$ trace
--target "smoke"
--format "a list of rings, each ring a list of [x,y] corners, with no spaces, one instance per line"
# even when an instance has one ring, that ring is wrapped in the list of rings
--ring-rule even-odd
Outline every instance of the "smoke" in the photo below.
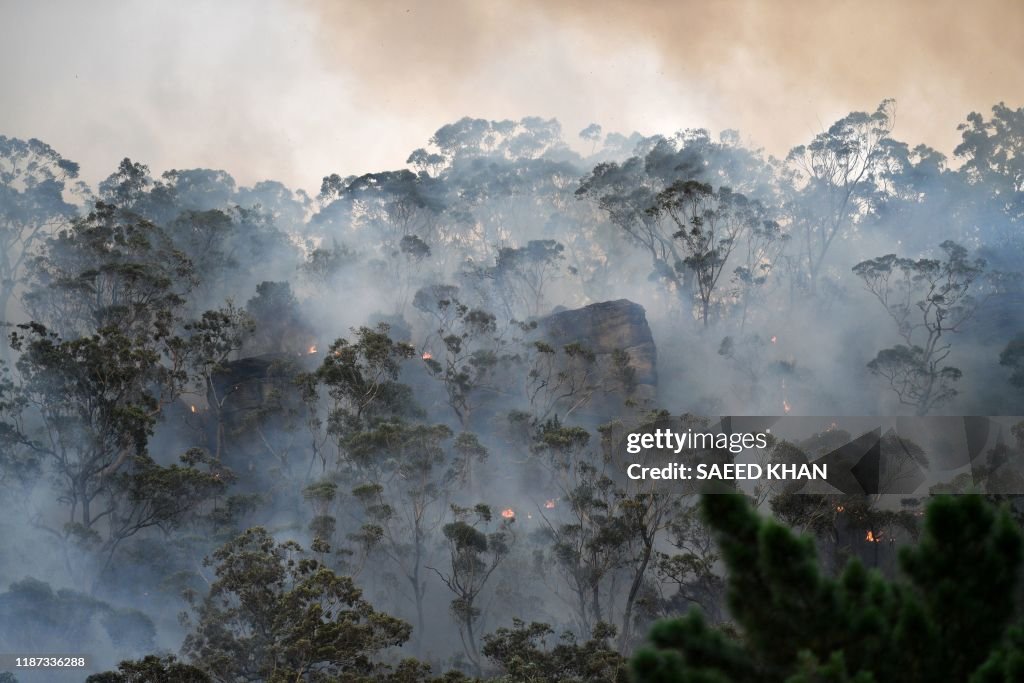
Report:
[[[130,207],[162,227],[197,265],[202,286],[188,293],[187,319],[229,301],[258,317],[259,335],[242,343],[217,372],[235,422],[225,426],[203,376],[168,409],[147,445],[155,461],[167,466],[192,447],[216,451],[239,478],[214,515],[165,531],[145,530],[111,550],[111,570],[95,572],[93,555],[39,529],[63,529],[69,513],[46,469],[0,505],[0,534],[15,551],[0,555],[0,608],[30,593],[63,610],[63,601],[96,598],[78,631],[89,634],[98,669],[156,649],[177,651],[188,628],[174,620],[185,590],[205,595],[213,573],[201,560],[235,530],[255,523],[310,547],[314,522],[332,516],[339,571],[352,572],[376,607],[413,622],[418,617],[393,558],[376,549],[360,559],[352,535],[374,520],[351,493],[356,480],[331,425],[327,388],[309,414],[285,368],[310,370],[329,359],[336,339],[355,341],[358,328],[388,322],[391,336],[414,347],[400,374],[422,414],[405,405],[398,416],[476,433],[491,454],[467,483],[434,502],[426,552],[434,564],[447,560],[437,525],[449,520],[447,502],[512,510],[523,535],[488,590],[482,634],[521,618],[571,626],[586,637],[589,626],[560,601],[569,591],[551,563],[536,570],[534,553],[551,553],[541,516],[568,520],[570,494],[531,449],[533,430],[521,417],[543,413],[529,382],[544,371],[542,352],[511,319],[542,318],[554,310],[625,298],[644,306],[657,350],[657,394],[637,407],[707,415],[886,415],[912,412],[866,367],[880,350],[902,342],[896,324],[850,268],[887,252],[920,259],[947,238],[999,252],[1008,270],[1020,270],[1020,243],[996,239],[1019,225],[959,173],[914,168],[902,178],[904,193],[856,213],[831,249],[815,292],[808,289],[799,219],[827,215],[829,198],[799,192],[745,140],[780,156],[850,111],[872,110],[883,97],[896,96],[900,106],[894,138],[952,151],[964,115],[1021,92],[1018,62],[1005,47],[1021,44],[1024,5],[983,2],[961,17],[953,3],[697,2],[347,3],[269,1],[256,7],[247,2],[119,4],[6,5],[0,33],[1,83],[10,105],[0,110],[0,134],[41,138],[83,167],[83,179],[105,199],[100,183],[125,155],[149,165],[155,179],[168,169],[189,169],[139,191]],[[657,192],[696,168],[675,162],[706,154],[706,180],[762,198],[792,237],[741,315],[736,251],[723,274],[710,326],[702,326],[688,291],[665,285],[665,270],[686,270],[639,247],[592,195],[580,202],[575,192],[599,160],[623,162],[633,144],[581,143],[575,132],[594,121],[611,131],[665,134],[662,148],[643,140],[625,188]],[[952,340],[949,362],[965,374],[944,411],[990,415],[1019,400],[998,355],[1021,326],[1022,310],[996,300]],[[459,301],[495,312],[504,336],[485,336],[478,349],[506,362],[466,418],[431,364],[476,337],[416,299],[417,291],[457,284]],[[344,177],[403,167],[410,150],[428,146],[432,132],[465,116],[518,121],[498,142],[453,152],[427,174],[385,173],[363,183]],[[418,652],[441,669],[461,658],[444,583],[426,572],[428,628],[416,631]],[[598,410],[572,412],[565,401],[542,415],[591,429],[591,453],[596,454]],[[531,269],[529,246],[559,242],[565,256],[541,276]],[[339,173],[337,193],[312,200],[264,177],[313,190],[331,172]],[[742,140],[716,146],[716,136],[670,136],[690,126],[741,130]],[[619,568],[599,588],[615,621],[625,576]],[[339,497],[328,504],[304,494],[309,483],[339,483]],[[150,642],[134,643],[131,605],[145,613]],[[399,478],[387,483],[394,503],[406,504]],[[51,599],[32,577],[70,591]],[[550,138],[549,116],[561,121],[561,140]],[[0,629],[21,629],[8,608]],[[543,296],[522,293],[543,280]],[[195,167],[227,168],[228,176]]]
[[[239,356],[249,356],[223,380],[238,416],[227,432],[224,460],[240,478],[230,491],[260,497],[252,510],[238,513],[238,526],[262,525],[279,537],[311,546],[314,521],[333,515],[340,549],[368,516],[348,491],[352,489],[330,435],[292,411],[295,385],[273,373],[273,358],[286,354],[307,370],[324,360],[336,338],[355,339],[353,327],[391,321],[393,336],[416,346],[399,379],[409,384],[427,422],[474,430],[492,455],[477,467],[475,483],[452,491],[451,500],[463,506],[486,500],[494,510],[511,510],[522,535],[488,591],[483,633],[507,625],[514,616],[585,631],[584,619],[554,598],[568,594],[554,564],[535,569],[536,552],[547,552],[542,514],[558,520],[570,506],[569,493],[524,445],[524,429],[510,415],[527,407],[528,366],[515,365],[462,426],[448,394],[427,369],[424,351],[445,357],[437,320],[413,302],[417,288],[441,283],[462,285],[461,295],[470,305],[502,304],[515,280],[491,271],[475,281],[466,275],[466,260],[482,269],[497,268],[500,247],[524,247],[532,240],[558,239],[566,244],[566,258],[547,282],[541,304],[512,311],[517,318],[623,297],[644,305],[657,347],[657,396],[650,406],[705,415],[747,414],[842,415],[900,414],[908,412],[865,367],[878,350],[899,341],[891,320],[849,269],[858,261],[901,249],[901,241],[930,248],[969,224],[936,225],[924,220],[899,221],[868,214],[836,243],[819,294],[791,288],[799,275],[778,266],[742,324],[729,296],[707,330],[693,316],[693,305],[652,276],[651,255],[628,241],[594,200],[578,201],[574,193],[605,149],[591,159],[510,158],[477,150],[433,175],[381,174],[372,182],[354,181],[337,196],[306,205],[276,186],[242,188],[230,177],[201,172],[176,174],[166,187],[136,196],[133,209],[149,214],[189,248],[196,211],[226,210],[230,239],[201,272],[207,286],[190,294],[193,314],[231,298],[258,316],[259,329],[279,332],[281,340],[244,346]],[[201,563],[219,541],[187,529],[140,535],[124,543],[109,574],[100,576],[92,596],[102,600],[73,635],[88,631],[96,668],[110,668],[120,658],[156,650],[177,651],[188,628],[173,621],[183,588],[205,595],[211,576]],[[26,565],[56,589],[79,585],[69,566],[89,561],[88,552],[64,561],[56,547],[32,544],[39,521],[57,527],[66,511],[41,479],[30,509],[0,526],[20,551],[0,560],[0,607],[49,590],[24,579]],[[996,359],[1009,334],[970,333],[956,339],[952,358],[963,370],[962,395],[947,405],[956,412],[996,413],[1010,389]],[[159,463],[172,463],[188,447],[213,444],[208,435],[218,433],[208,391],[200,387],[170,408],[147,446]],[[695,136],[664,143],[650,154],[670,157],[633,165],[643,174],[677,167],[667,146],[691,144],[707,152],[707,176],[758,192],[765,167],[757,156]],[[415,623],[418,609],[399,589],[403,577],[387,554],[368,553],[364,563],[339,558],[339,571],[352,572],[375,607]],[[446,588],[430,574],[421,607],[431,622],[406,649],[445,667],[458,662]],[[923,216],[948,202],[967,208],[970,187],[941,178],[921,181]],[[344,496],[319,510],[303,495],[308,485],[336,476]],[[445,562],[444,546],[435,526],[424,549],[431,565]],[[237,217],[236,205],[269,209],[278,219],[269,223]],[[269,288],[263,305],[252,306],[256,283],[264,278],[292,284]],[[561,416],[566,424],[593,427],[598,415],[580,412]],[[133,620],[142,620],[151,642],[130,642]],[[434,501],[430,519],[439,524],[448,520],[445,501]],[[406,249],[403,239],[413,234],[430,247],[429,253]],[[801,247],[797,231],[784,251],[798,257]],[[529,345],[503,346],[501,354],[527,354]],[[610,601],[625,573],[601,589]],[[313,246],[332,252],[314,269]],[[1019,315],[1006,308],[1006,326],[1019,326]],[[0,626],[11,630],[16,622],[9,609]],[[663,182],[653,175],[632,178],[638,184]],[[977,238],[995,244],[995,227]],[[565,150],[556,142],[547,148],[555,158]],[[1019,263],[1019,251],[1007,250],[1006,259]],[[197,261],[212,254],[205,248],[192,254]],[[58,643],[56,634],[47,632],[39,638]],[[389,499],[406,504],[397,488]],[[730,336],[735,353],[722,352]],[[65,591],[65,600],[85,598]],[[125,610],[138,604],[142,616]]]
[[[608,131],[656,133],[696,126],[739,129],[745,138],[779,156],[843,114],[894,96],[900,104],[896,135],[926,141],[948,154],[956,143],[955,127],[970,110],[982,110],[1022,89],[1020,71],[1006,53],[1024,40],[1024,5],[993,0],[973,4],[969,13],[954,2],[652,2],[475,3],[464,0],[426,3],[373,3],[269,0],[255,10],[250,3],[2,3],[6,21],[0,22],[0,85],[9,104],[0,113],[0,127],[9,135],[42,137],[83,165],[83,179],[94,183],[125,154],[157,168],[223,167],[246,185],[273,176],[294,187],[315,188],[323,175],[396,167],[441,124],[467,114],[486,118],[559,117],[572,144],[577,130],[596,120]]]
[[[389,139],[385,131],[401,127],[385,110],[367,119],[345,76],[322,69],[309,44],[313,18],[273,0],[254,7],[249,3],[90,3],[5,3],[0,30],[0,82],[8,104],[0,114],[0,128],[8,135],[45,138],[83,166],[82,179],[96,184],[126,155],[158,169],[205,167],[228,169],[247,185],[273,176],[293,186],[317,187],[321,176],[343,167],[356,167],[361,156],[376,165],[397,164],[398,153],[376,153],[374,141]]]
[[[978,3],[967,13],[955,2],[747,2],[740,0],[721,2],[571,2],[477,3],[461,0],[439,3],[340,3],[311,0],[308,4],[318,16],[319,51],[333,67],[355,75],[370,98],[426,112],[469,100],[463,110],[489,115],[495,104],[504,104],[504,116],[521,109],[557,114],[564,123],[585,125],[588,117],[614,130],[646,129],[654,116],[669,117],[676,127],[736,128],[775,154],[783,154],[844,113],[893,96],[901,103],[898,127],[948,153],[953,148],[955,127],[970,110],[981,110],[1019,90],[1022,83],[1017,65],[1006,59],[1006,47],[1022,43],[1024,5],[996,0]]]

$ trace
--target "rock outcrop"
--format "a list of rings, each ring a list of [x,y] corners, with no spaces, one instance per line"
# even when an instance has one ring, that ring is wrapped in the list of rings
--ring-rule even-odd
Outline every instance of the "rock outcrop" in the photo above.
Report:
[[[540,332],[549,343],[559,346],[576,342],[586,347],[595,353],[600,364],[605,367],[611,366],[614,353],[619,350],[628,354],[628,365],[632,370],[635,385],[631,395],[614,397],[610,400],[598,402],[590,412],[605,412],[617,403],[629,398],[639,401],[653,401],[656,395],[657,379],[656,363],[657,357],[655,343],[642,306],[628,300],[622,299],[593,304],[577,309],[559,311],[548,316],[540,321]]]
[[[210,406],[209,419],[220,423],[209,425],[213,432],[220,431],[225,444],[225,461],[238,472],[251,471],[257,461],[269,458],[277,461],[275,467],[289,468],[292,463],[288,462],[291,447],[302,424],[303,407],[295,380],[298,373],[309,368],[307,357],[281,353],[276,353],[244,358],[226,363],[213,377],[213,386],[207,397]]]
[[[289,405],[298,404],[297,393],[294,384],[294,378],[300,369],[299,363],[302,359],[289,354],[278,353],[249,357],[224,363],[222,369],[213,376],[213,392],[207,399],[212,405],[218,398],[223,399],[223,418],[230,428],[241,429],[256,415],[267,411],[269,407],[279,404],[287,397]]]

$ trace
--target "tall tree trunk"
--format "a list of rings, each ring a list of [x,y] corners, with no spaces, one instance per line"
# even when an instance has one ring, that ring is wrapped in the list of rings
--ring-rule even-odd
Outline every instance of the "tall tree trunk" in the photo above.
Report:
[[[634,575],[627,598],[623,615],[622,628],[620,636],[619,649],[620,653],[625,654],[630,640],[632,624],[632,610],[642,584],[653,550],[653,537],[649,542],[644,538],[644,553],[641,562]]]

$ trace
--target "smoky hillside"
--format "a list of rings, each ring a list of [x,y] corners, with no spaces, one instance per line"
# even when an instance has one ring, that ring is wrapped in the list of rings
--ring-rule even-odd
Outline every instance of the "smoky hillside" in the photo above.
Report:
[[[599,123],[568,132],[555,119],[487,120],[467,117],[442,126],[396,170],[339,169],[308,191],[270,179],[243,187],[225,169],[155,169],[128,157],[95,185],[79,181],[80,165],[43,141],[0,136],[0,533],[0,653],[86,654],[88,671],[12,671],[0,680],[231,681],[625,680],[626,663],[657,621],[699,608],[708,627],[736,635],[716,533],[699,512],[697,490],[666,491],[622,476],[614,459],[623,435],[671,416],[697,429],[725,416],[913,416],[1024,414],[1024,111],[1003,104],[965,115],[950,159],[920,140],[893,137],[897,102],[888,100],[828,123],[781,159],[752,146],[740,132],[691,129],[651,136],[605,131]],[[754,508],[816,538],[826,575],[855,557],[887,577],[898,575],[897,551],[920,538],[926,493],[895,500],[757,487]],[[983,475],[941,489],[998,494],[1020,490],[1024,428],[1003,438]],[[804,460],[856,435],[823,432],[801,442],[771,440],[759,456],[768,461]]]

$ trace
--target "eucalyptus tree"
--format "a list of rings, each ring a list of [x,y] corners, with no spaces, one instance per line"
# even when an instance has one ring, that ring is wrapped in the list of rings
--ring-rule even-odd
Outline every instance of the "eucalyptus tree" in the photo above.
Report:
[[[503,350],[506,344],[499,329],[496,317],[490,312],[464,304],[456,297],[457,287],[436,285],[417,291],[413,306],[429,315],[438,326],[430,338],[436,338],[441,348],[424,352],[423,358],[428,370],[444,387],[447,403],[455,415],[464,431],[470,428],[474,413],[489,396],[502,391],[498,383],[498,372],[506,358]]]
[[[607,604],[610,581],[622,561],[625,550],[626,530],[617,508],[616,486],[608,463],[595,459],[589,447],[591,434],[581,427],[565,426],[552,419],[534,433],[533,453],[546,465],[551,477],[551,487],[558,493],[550,498],[551,507],[538,511],[544,526],[547,545],[546,562],[554,568],[558,582],[550,588],[555,596],[567,603],[579,632],[592,635],[599,624],[613,622],[612,610]],[[562,594],[567,587],[569,596]]]
[[[409,624],[373,609],[350,577],[336,575],[293,541],[277,542],[264,528],[251,528],[218,549],[206,560],[216,573],[208,594],[195,605],[187,623],[190,628],[182,650],[201,669],[211,673],[216,680],[300,680],[337,676],[369,678],[383,670],[377,658],[384,650],[404,644],[411,632]]]
[[[413,604],[416,615],[416,639],[420,643],[426,630],[425,598],[428,585],[425,567],[433,553],[435,533],[444,521],[458,476],[456,458],[450,457],[444,444],[452,438],[452,431],[444,425],[406,424],[397,420],[380,423],[353,436],[349,444],[352,457],[359,465],[361,482],[352,492],[362,508],[365,521],[360,533],[362,538],[376,538],[375,547],[400,574],[409,591],[398,591]]]
[[[174,341],[175,351],[185,358],[191,386],[187,389],[202,397],[214,419],[215,429],[213,455],[216,460],[221,460],[225,446],[226,429],[225,408],[233,390],[222,387],[215,379],[225,368],[228,361],[242,349],[255,328],[255,321],[249,313],[237,307],[229,300],[223,308],[204,312],[199,319],[186,322],[183,326],[183,333]]]
[[[531,240],[523,247],[499,247],[492,266],[471,266],[463,271],[463,278],[475,285],[483,301],[501,311],[508,320],[523,320],[537,317],[545,311],[550,288],[564,273],[564,245],[554,240]]]
[[[993,107],[988,118],[973,111],[958,128],[963,138],[953,153],[964,162],[958,171],[965,176],[969,184],[979,189],[984,196],[1005,218],[1001,231],[990,235],[1001,242],[1019,246],[1019,230],[1013,230],[1024,218],[1024,107],[1014,109],[1001,102]],[[982,225],[981,229],[991,233],[991,228]]]
[[[986,271],[985,260],[969,258],[966,248],[946,240],[940,246],[943,259],[926,258],[914,260],[890,254],[861,262],[853,269],[892,319],[904,343],[880,351],[867,366],[872,373],[886,380],[901,404],[912,407],[918,415],[924,415],[956,395],[955,383],[963,376],[961,369],[945,363],[952,350],[951,335],[961,331],[974,314],[981,302],[972,295],[972,287]]]
[[[705,328],[709,325],[711,306],[732,252],[749,232],[763,226],[763,210],[758,202],[753,202],[725,187],[715,190],[708,184],[692,180],[675,182],[657,195],[654,204],[648,211],[652,216],[667,215],[677,229],[671,237],[681,243],[681,258],[671,265],[672,269],[681,273],[689,272],[700,317]]]
[[[136,214],[124,211],[113,205],[97,201],[94,210],[47,239],[33,260],[29,288],[24,297],[25,306],[32,319],[69,340],[107,328],[115,328],[122,334],[140,340],[163,340],[174,332],[176,318],[181,312],[196,279],[193,265],[159,226]]]
[[[454,596],[450,606],[452,616],[457,626],[464,651],[477,676],[483,675],[476,626],[482,615],[479,599],[491,576],[508,556],[516,539],[513,527],[514,517],[495,520],[490,507],[482,503],[470,508],[452,505],[453,522],[446,523],[442,529],[449,555],[449,562],[441,569],[430,567]]]
[[[333,174],[324,179],[319,197],[322,207],[311,221],[326,231],[331,238],[345,240],[358,239],[377,255],[370,262],[370,274],[377,276],[381,288],[389,290],[396,313],[403,313],[412,289],[419,286],[420,271],[428,265],[432,250],[440,244],[440,235],[447,199],[447,188],[445,182],[424,172],[418,174],[406,169],[345,178]]]
[[[798,236],[808,288],[814,292],[828,255],[836,241],[850,234],[866,210],[877,189],[877,181],[885,160],[885,145],[894,124],[895,114],[895,100],[883,100],[874,112],[853,112],[833,123],[827,130],[817,134],[810,143],[793,148],[787,157],[787,164],[792,174],[794,194],[789,204],[794,236]]]
[[[301,374],[296,380],[308,411],[310,428],[314,433],[314,444],[318,443],[318,434],[322,429],[333,440],[337,450],[337,464],[348,469],[356,467],[350,448],[350,439],[379,421],[394,417],[415,416],[419,411],[413,402],[409,387],[397,381],[402,363],[416,353],[408,343],[395,341],[390,337],[388,325],[381,323],[376,328],[362,327],[354,331],[353,340],[340,338],[330,345],[319,367],[312,372]],[[329,463],[328,454],[315,445],[314,456],[320,459],[322,468],[326,473]],[[324,395],[326,405],[321,405],[322,391]]]
[[[94,210],[46,240],[33,263],[31,287],[24,300],[35,321],[20,325],[9,339],[19,355],[20,415],[10,425],[20,434],[19,442],[37,454],[51,476],[66,520],[57,526],[43,513],[34,518],[37,525],[58,538],[100,549],[108,566],[121,541],[153,526],[168,530],[222,490],[224,483],[216,467],[193,458],[184,465],[161,466],[151,459],[148,447],[156,422],[179,397],[190,379],[187,345],[179,336],[181,311],[192,280],[191,264],[170,244],[165,234],[152,222],[99,201]]]
[[[159,415],[179,394],[185,376],[183,367],[163,362],[172,352],[111,327],[75,339],[65,340],[38,323],[30,323],[12,336],[12,345],[18,353],[25,410],[31,413],[10,426],[20,432],[19,440],[39,456],[53,478],[59,503],[65,512],[65,521],[55,526],[42,512],[34,520],[35,525],[58,539],[97,549],[105,559],[95,580],[99,579],[122,541],[149,527],[174,528],[184,516],[198,511],[202,503],[222,492],[225,483],[215,464],[190,460],[183,465],[160,466],[149,457],[148,444]]]
[[[682,131],[672,139],[656,137],[643,141],[633,156],[622,162],[610,161],[599,163],[581,181],[575,196],[594,202],[626,241],[642,249],[651,258],[651,280],[661,283],[687,313],[696,305],[705,324],[710,320],[711,302],[722,271],[741,235],[763,220],[763,203],[775,201],[774,169],[755,152],[744,149],[729,135],[714,143],[705,130]]]
[[[11,321],[16,314],[12,306],[16,292],[23,286],[35,251],[46,240],[76,217],[78,209],[67,201],[66,192],[72,188],[67,185],[78,176],[79,165],[66,159],[48,145],[36,139],[25,140],[0,136],[0,321]]]

